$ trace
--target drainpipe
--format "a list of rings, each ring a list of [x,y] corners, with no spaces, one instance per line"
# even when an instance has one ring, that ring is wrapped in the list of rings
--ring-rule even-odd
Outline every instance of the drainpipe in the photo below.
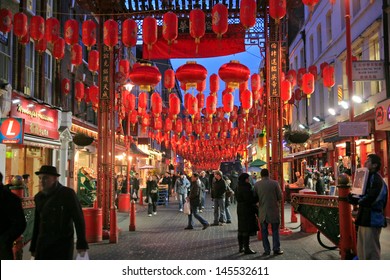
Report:
[[[305,30],[300,31],[301,37],[303,44],[303,48],[304,64],[303,66],[306,70],[307,65],[306,54],[306,35]],[[308,106],[309,100],[310,99],[306,98],[305,107],[305,113],[306,119],[305,117],[306,126],[309,127],[308,114]]]

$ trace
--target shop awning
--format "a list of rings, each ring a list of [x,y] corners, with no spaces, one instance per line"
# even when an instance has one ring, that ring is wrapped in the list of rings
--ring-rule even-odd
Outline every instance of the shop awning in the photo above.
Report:
[[[321,148],[318,148],[310,149],[294,153],[288,155],[283,158],[283,161],[287,161],[297,159],[308,157],[316,155],[325,153],[327,152],[327,148],[319,147]]]
[[[138,148],[136,144],[135,143],[131,143],[130,146],[130,150],[131,154],[138,157],[147,158],[150,156]]]

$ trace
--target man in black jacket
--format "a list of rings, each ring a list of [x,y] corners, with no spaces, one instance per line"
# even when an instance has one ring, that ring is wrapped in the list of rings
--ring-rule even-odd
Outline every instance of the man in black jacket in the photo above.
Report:
[[[211,195],[214,201],[214,222],[212,225],[216,226],[217,225],[222,225],[226,222],[225,207],[225,193],[227,189],[226,183],[224,179],[223,180],[223,175],[221,171],[218,170],[214,172],[214,177],[215,179],[212,184],[212,188]]]
[[[14,241],[23,233],[26,227],[26,222],[20,198],[5,188],[2,183],[3,179],[2,173],[0,173],[0,260],[10,260],[14,259],[12,249]]]
[[[73,224],[77,234],[77,242],[76,247],[79,254],[83,257],[88,247],[85,232],[85,222],[81,206],[73,189],[61,185],[58,181],[59,175],[55,166],[44,165],[35,173],[39,178],[39,183],[41,190],[34,198],[36,208],[35,213],[34,226],[30,249],[32,256],[39,260],[69,260],[73,259],[74,245],[74,233]]]

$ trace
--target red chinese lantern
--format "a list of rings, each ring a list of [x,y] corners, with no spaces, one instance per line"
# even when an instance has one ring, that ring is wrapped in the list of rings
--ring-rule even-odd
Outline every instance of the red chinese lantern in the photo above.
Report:
[[[197,8],[192,10],[191,10],[189,18],[189,25],[190,33],[191,37],[195,39],[196,49],[196,53],[198,53],[198,46],[200,42],[200,39],[204,36],[206,27],[205,18],[205,14],[201,9]]]
[[[146,109],[147,107],[148,101],[148,97],[147,93],[143,92],[142,91],[139,95],[138,100],[138,107],[142,109]]]
[[[174,131],[178,134],[180,134],[182,132],[183,128],[182,120],[180,118],[178,119],[177,119],[175,124]]]
[[[324,67],[323,72],[323,82],[324,86],[330,88],[334,86],[335,85],[334,72],[334,67],[330,65],[328,65]]]
[[[302,77],[302,92],[309,96],[307,97],[310,98],[310,94],[312,94],[313,93],[315,88],[314,87],[314,78],[313,74],[309,73],[305,73]]]
[[[150,64],[136,64],[133,66],[133,70],[129,75],[130,80],[131,78],[132,83],[140,87],[140,89],[145,91],[149,91],[151,87],[154,87],[160,82],[161,78],[161,74],[158,69],[157,67],[149,65]]]
[[[165,132],[169,132],[171,131],[173,126],[172,124],[172,120],[170,118],[166,118],[164,124],[164,128]]]
[[[157,22],[155,18],[149,16],[149,17],[144,18],[143,23],[142,29],[143,31],[143,40],[146,45],[147,45],[149,51],[150,49],[151,51],[153,43],[156,43],[157,39]]]
[[[86,20],[88,21],[84,21],[82,25],[82,41],[85,46],[90,50],[92,46],[94,46],[96,43],[96,36],[97,30],[96,23],[92,20]]]
[[[234,103],[234,96],[229,92],[225,94],[222,99],[223,103],[223,108],[224,112],[229,113],[233,111]]]
[[[146,128],[150,126],[150,115],[146,113],[145,114],[141,116],[141,125],[144,127],[142,128]]]
[[[288,80],[283,80],[281,83],[281,97],[282,101],[286,101],[290,100],[292,95],[291,84]]]
[[[30,41],[30,35],[28,30],[26,34],[26,35],[22,37],[21,37],[19,42],[24,45],[28,44]]]
[[[117,74],[118,74],[118,79],[119,83],[124,83],[128,77],[130,73],[130,63],[129,61],[125,59],[121,59],[119,62],[119,70]]]
[[[302,0],[302,3],[308,6],[311,13],[313,11],[314,7],[319,1],[320,0]]]
[[[197,101],[198,105],[198,109],[201,110],[203,108],[205,100],[205,97],[203,93],[201,92],[199,92],[196,97],[198,102]]]
[[[251,88],[252,92],[258,92],[260,90],[261,84],[261,79],[259,74],[256,73],[251,75]]]
[[[65,52],[65,40],[63,38],[59,37],[54,43],[53,48],[53,56],[56,60],[60,60],[63,59]]]
[[[217,100],[217,96],[213,95],[209,95],[206,99],[206,111],[208,115],[212,115],[216,112]]]
[[[31,18],[30,27],[30,36],[33,40],[38,41],[42,39],[44,37],[45,33],[45,22],[43,17],[39,16],[34,16]]]
[[[35,50],[39,52],[40,53],[42,53],[46,51],[47,47],[47,43],[46,38],[43,37],[41,40],[37,41],[36,40],[35,46]]]
[[[294,96],[295,100],[300,101],[302,98],[302,93],[301,89],[297,88],[296,90],[295,88]]]
[[[176,71],[176,77],[180,82],[186,86],[186,89],[197,86],[197,83],[201,82],[206,79],[207,75],[207,71],[205,67],[193,61],[188,61],[187,63],[179,67]]]
[[[318,75],[318,71],[316,65],[311,65],[310,67],[309,65],[308,72],[311,72],[309,73],[313,74],[314,78],[314,80],[317,80]]]
[[[189,121],[188,120],[185,124],[185,131],[187,135],[187,136],[191,135],[193,131],[193,127],[191,122]]]
[[[14,15],[14,26],[13,30],[14,34],[18,37],[19,40],[24,36],[27,34],[28,30],[27,16],[23,13],[19,12]]]
[[[2,8],[4,9],[0,9],[0,32],[4,33],[5,34],[11,31],[12,27],[12,14],[10,10],[6,9]]]
[[[210,83],[210,89],[211,93],[215,93],[219,91],[219,79],[218,75],[214,73],[214,74],[211,75],[209,79]]]
[[[59,20],[53,17],[46,19],[45,35],[48,42],[52,43],[56,42],[56,41],[59,37],[60,28],[60,24]]]
[[[80,101],[81,102],[85,95],[84,91],[85,87],[84,89],[84,83],[80,81],[76,81],[78,82],[75,82],[75,98],[79,105]]]
[[[303,84],[302,78],[303,76],[306,72],[306,68],[300,68],[299,70],[298,68],[297,79],[297,85],[302,88],[302,82]]]
[[[160,130],[161,130],[163,126],[162,123],[162,119],[160,115],[159,117],[155,117],[154,120],[154,127],[153,127],[154,129],[159,131]]]
[[[95,85],[91,85],[93,86],[90,86],[88,95],[94,109],[96,110],[98,108],[99,102],[99,87]]]
[[[99,52],[96,50],[91,50],[88,55],[88,69],[94,74],[99,71]]]
[[[135,124],[138,122],[138,114],[136,110],[133,110],[130,115],[130,123],[134,125]]]
[[[71,49],[71,64],[78,66],[82,64],[82,47],[78,44],[74,44]]]
[[[228,10],[227,8],[224,4],[218,3],[212,7],[212,29],[214,33],[216,33],[218,38],[222,38],[222,35],[226,33],[228,29]]]
[[[246,28],[244,29],[248,29],[254,26],[256,22],[256,15],[257,9],[256,4],[256,0],[241,0],[240,5],[240,20],[241,24]]]
[[[237,61],[229,61],[231,62],[225,64],[220,67],[218,73],[220,78],[227,84],[229,88],[238,88],[239,84],[244,82],[248,80],[250,75],[250,73],[249,69],[245,65],[241,64]]]
[[[244,90],[243,90],[240,96],[241,96],[241,104],[243,109],[245,110],[249,110],[251,109],[253,105],[252,92],[250,90],[246,89]]]
[[[286,0],[269,0],[269,15],[278,23],[286,14]]]
[[[168,43],[168,45],[171,45],[172,41],[176,40],[176,39],[178,35],[178,18],[176,14],[170,11],[170,12],[165,13],[163,16],[163,24],[162,33],[163,37]]]
[[[173,70],[171,69],[167,69],[164,73],[164,87],[168,89],[170,92],[175,86],[175,74]]]
[[[297,82],[297,74],[295,70],[291,69],[287,72],[286,79],[291,83],[291,87],[295,87],[295,86]]]
[[[122,29],[122,43],[127,47],[132,47],[136,45],[137,41],[138,27],[136,21],[132,19],[127,19],[123,22]]]
[[[126,99],[128,103],[128,110],[132,111],[135,110],[136,102],[136,96],[133,94],[131,93],[127,95]]]
[[[326,66],[330,65],[326,62],[324,62],[320,64],[321,77],[323,77],[323,70]]]
[[[118,43],[118,24],[116,21],[109,19],[111,20],[107,20],[104,22],[103,35],[103,40],[105,45],[111,49]]]
[[[61,82],[61,88],[62,92],[65,96],[69,94],[70,90],[70,80],[66,78],[63,78]]]
[[[170,94],[169,99],[169,113],[174,116],[178,115],[180,112],[180,99],[175,95],[177,94]]]
[[[162,99],[158,92],[154,92],[151,96],[151,107],[152,113],[156,116],[160,115],[162,111]]]
[[[64,36],[65,42],[69,45],[73,45],[78,43],[79,35],[79,26],[77,21],[73,19],[72,19],[65,21],[64,30]]]

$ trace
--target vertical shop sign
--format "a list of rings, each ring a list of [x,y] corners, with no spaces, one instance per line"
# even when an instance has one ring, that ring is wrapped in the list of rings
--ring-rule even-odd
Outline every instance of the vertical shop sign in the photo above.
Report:
[[[280,50],[279,46],[279,42],[271,42],[270,45],[270,96],[272,97],[276,97],[280,96],[279,75],[280,64],[279,59],[279,54]]]
[[[101,64],[102,72],[101,86],[100,95],[100,99],[109,99],[110,95],[110,75],[111,71],[110,66],[110,51],[108,47],[104,45],[103,47],[102,60],[102,66]]]

